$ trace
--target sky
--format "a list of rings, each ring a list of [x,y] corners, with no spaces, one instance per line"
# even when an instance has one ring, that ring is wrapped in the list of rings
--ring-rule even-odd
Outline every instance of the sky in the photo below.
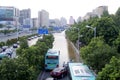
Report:
[[[93,12],[91,11],[99,6],[108,6],[108,10],[110,14],[114,14],[118,9],[120,6],[120,0],[0,0],[0,6],[13,6],[21,10],[22,9],[26,9],[30,8],[31,10],[31,17],[33,18],[38,16],[38,11],[41,11],[43,9],[47,11],[48,13],[49,11],[49,15],[50,19],[58,18],[60,19],[62,17],[66,17],[64,18],[69,19],[71,15],[72,16],[73,16],[74,19],[77,19],[80,15],[81,17],[86,16],[84,15],[88,12]]]

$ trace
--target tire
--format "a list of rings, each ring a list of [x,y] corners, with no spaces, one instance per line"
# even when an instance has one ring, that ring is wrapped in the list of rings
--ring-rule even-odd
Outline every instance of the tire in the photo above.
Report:
[[[65,76],[62,74],[61,77],[62,78]]]

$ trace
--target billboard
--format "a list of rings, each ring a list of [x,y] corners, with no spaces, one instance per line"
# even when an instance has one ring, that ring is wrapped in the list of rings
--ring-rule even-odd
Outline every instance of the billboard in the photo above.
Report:
[[[23,25],[23,28],[30,28],[30,25]]]
[[[42,29],[38,29],[38,34],[48,34],[48,29],[46,29],[40,28]]]
[[[14,19],[13,20],[14,14],[14,9],[0,9],[0,21],[13,21]]]

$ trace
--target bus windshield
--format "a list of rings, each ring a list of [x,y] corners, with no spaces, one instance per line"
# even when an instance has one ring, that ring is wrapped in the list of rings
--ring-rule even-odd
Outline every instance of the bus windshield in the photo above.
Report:
[[[46,59],[58,59],[58,56],[46,56]]]

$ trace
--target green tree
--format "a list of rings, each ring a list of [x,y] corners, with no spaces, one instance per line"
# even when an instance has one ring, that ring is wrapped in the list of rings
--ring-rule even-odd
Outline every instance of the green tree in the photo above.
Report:
[[[116,11],[114,19],[116,24],[116,28],[117,26],[120,31],[120,9],[119,7],[117,11]]]
[[[3,28],[5,26],[2,24],[0,24],[0,28]]]
[[[12,59],[4,58],[1,63],[0,66],[0,79],[3,80],[16,80],[16,71],[17,65],[15,63],[14,59]]]
[[[85,63],[92,67],[94,70],[97,70],[97,72],[101,70],[105,65],[107,63],[108,63],[112,56],[117,56],[118,55],[116,49],[112,47],[111,47],[104,42],[103,38],[99,37],[92,39],[90,43],[89,42],[88,46],[82,47],[80,50],[80,52],[81,56]]]
[[[15,64],[17,65],[16,69],[16,73],[15,76],[16,74],[16,79],[14,80],[35,80],[36,78],[36,74],[35,70],[33,66],[29,66],[28,61],[27,62],[26,58],[20,57],[19,58],[15,60]]]
[[[113,43],[116,48],[117,46],[117,50],[119,54],[120,52],[120,33],[118,37]]]
[[[115,28],[115,23],[113,19],[108,17],[103,17],[99,19],[97,20],[99,21],[95,21],[97,22],[92,25],[95,26],[96,26],[96,33],[97,31],[96,35],[99,36],[103,36],[104,39],[106,43],[110,45],[111,46],[113,42],[117,37],[119,34],[118,28],[116,26]]]
[[[120,80],[120,59],[115,57],[116,56],[113,56],[110,61],[110,63],[105,65],[105,66],[102,70],[102,71],[98,73],[97,80]]]
[[[43,40],[49,48],[52,48],[53,46],[54,36],[51,34],[47,35],[45,35],[43,36]]]
[[[25,49],[29,47],[28,44],[28,43],[26,39],[23,39],[20,44],[20,48]]]

